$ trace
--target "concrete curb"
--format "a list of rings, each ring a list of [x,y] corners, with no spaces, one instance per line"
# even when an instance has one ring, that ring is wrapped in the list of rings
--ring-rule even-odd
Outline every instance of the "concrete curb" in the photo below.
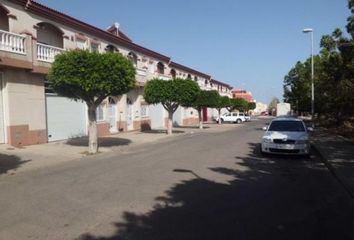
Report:
[[[325,165],[332,175],[345,190],[348,193],[350,197],[354,199],[354,192],[351,191],[350,187],[346,184],[344,180],[342,180],[340,176],[337,173],[335,169],[328,160],[325,156],[325,155],[321,150],[321,149],[317,147],[315,143],[312,140],[311,145],[312,149],[316,151],[320,157],[322,161]]]

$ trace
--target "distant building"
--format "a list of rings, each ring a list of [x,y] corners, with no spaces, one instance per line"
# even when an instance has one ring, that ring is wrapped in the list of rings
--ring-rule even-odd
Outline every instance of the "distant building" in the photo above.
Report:
[[[253,97],[251,92],[245,90],[239,89],[235,89],[233,90],[232,91],[232,97],[235,98],[242,98],[249,102],[253,102]]]
[[[256,107],[253,112],[256,115],[258,115],[262,113],[262,112],[266,112],[268,108],[268,105],[261,102],[256,102]]]

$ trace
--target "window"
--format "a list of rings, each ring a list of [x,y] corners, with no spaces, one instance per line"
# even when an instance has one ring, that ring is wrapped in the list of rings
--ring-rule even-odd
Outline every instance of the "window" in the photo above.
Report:
[[[177,78],[176,77],[176,70],[175,69],[171,69],[170,73],[173,79]]]
[[[131,61],[136,68],[138,62],[138,58],[136,54],[132,52],[129,52],[128,57]]]
[[[284,132],[282,131],[291,132],[305,132],[305,128],[303,123],[300,121],[295,121],[287,120],[289,121],[284,120],[280,120],[278,121],[273,121],[270,126],[268,130],[269,131],[275,131]]]
[[[53,90],[51,86],[50,85],[49,81],[46,79],[44,81],[45,90],[45,94],[54,94],[52,95],[56,94]]]
[[[87,49],[86,40],[77,39],[76,42],[77,48],[80,49],[84,50]]]
[[[160,62],[158,62],[157,67],[157,72],[160,74],[164,74],[164,64]]]
[[[141,107],[141,117],[148,117],[148,105],[146,104],[142,104]]]
[[[111,52],[112,53],[119,52],[119,50],[117,49],[118,48],[112,45],[107,45],[105,49],[106,52]]]
[[[91,42],[91,51],[94,52],[99,52],[99,44],[97,43]]]
[[[96,112],[96,120],[99,121],[103,121],[104,119],[104,106],[105,105],[101,104],[97,107]]]

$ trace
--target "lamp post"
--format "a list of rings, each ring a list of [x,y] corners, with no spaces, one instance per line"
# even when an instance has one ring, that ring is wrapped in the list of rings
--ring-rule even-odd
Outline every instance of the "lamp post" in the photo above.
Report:
[[[314,129],[314,56],[313,52],[314,47],[313,34],[313,29],[311,28],[305,28],[304,30],[303,28],[303,33],[310,33],[311,35],[311,114],[312,126]]]

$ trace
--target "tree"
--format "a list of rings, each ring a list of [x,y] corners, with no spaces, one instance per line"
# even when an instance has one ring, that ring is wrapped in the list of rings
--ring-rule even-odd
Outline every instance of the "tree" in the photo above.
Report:
[[[321,49],[320,54],[314,57],[315,73],[314,79],[315,89],[315,111],[319,119],[323,117],[336,120],[337,124],[341,124],[344,120],[349,119],[354,115],[354,108],[353,104],[354,100],[354,31],[354,0],[348,0],[348,7],[351,13],[347,20],[346,29],[350,36],[349,38],[345,37],[339,28],[335,29],[331,35],[326,35],[322,36],[320,44]],[[309,58],[304,62],[299,62],[292,68],[284,79],[284,101],[289,102],[298,113],[305,112],[309,112],[311,104],[310,96],[311,62]]]
[[[71,50],[63,53],[57,56],[49,72],[48,77],[50,85],[59,95],[67,97],[76,101],[81,100],[85,102],[88,109],[89,131],[89,154],[97,153],[98,149],[98,142],[96,120],[96,108],[101,104],[103,100],[109,96],[115,96],[123,94],[134,88],[135,84],[135,68],[129,60],[120,54],[114,53],[106,53],[102,54],[83,50]]]
[[[347,19],[347,23],[346,28],[348,33],[351,35],[352,39],[354,38],[354,0],[348,0],[348,7],[351,13],[351,14]]]
[[[233,110],[243,111],[247,109],[248,103],[245,99],[241,98],[232,98],[234,99],[230,99],[230,107],[226,108],[230,111],[229,112],[235,111]]]
[[[185,107],[191,107],[195,108],[198,112],[199,122],[199,128],[201,129],[203,128],[203,124],[202,113],[203,108],[207,108],[208,107],[213,108],[217,106],[219,97],[219,93],[215,90],[209,90],[211,91],[205,90],[201,90],[198,95],[195,101],[188,105],[185,105]]]
[[[298,114],[306,112],[310,112],[311,108],[311,59],[307,59],[306,63],[297,62],[295,66],[289,71],[288,75],[285,76],[284,81],[284,92],[283,96],[284,98],[284,102],[290,103],[293,108]],[[276,106],[272,106],[272,108],[276,108]],[[317,62],[316,57],[315,58],[315,62]],[[317,70],[317,63],[316,66],[316,72]]]
[[[170,135],[172,134],[172,126],[173,114],[180,105],[185,106],[190,105],[196,100],[199,93],[200,89],[198,85],[195,81],[188,79],[181,79],[177,78],[169,81],[157,79],[153,79],[147,82],[144,89],[144,98],[147,103],[152,104],[156,104],[161,103],[164,108],[168,113],[168,119],[167,134]]]
[[[254,102],[248,102],[248,108],[247,106],[248,111],[253,110],[256,108],[256,103]]]
[[[221,124],[221,111],[223,108],[227,108],[230,107],[230,98],[226,96],[219,96],[219,97],[216,108],[218,112],[218,124]]]

